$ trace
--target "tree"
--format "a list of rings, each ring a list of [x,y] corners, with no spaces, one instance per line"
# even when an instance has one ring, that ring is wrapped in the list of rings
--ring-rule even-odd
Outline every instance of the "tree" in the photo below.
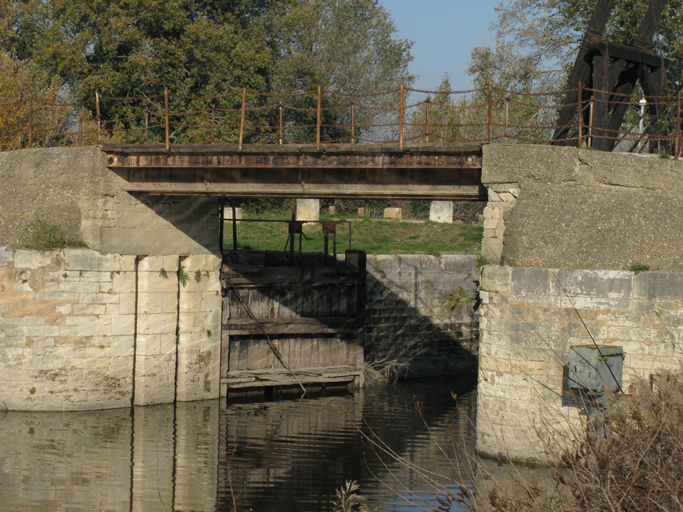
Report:
[[[387,11],[375,0],[302,0],[282,19],[279,28],[283,41],[281,52],[275,66],[273,86],[274,90],[284,92],[313,92],[319,84],[324,90],[359,95],[397,89],[402,82],[409,86],[416,78],[408,72],[408,65],[412,58],[410,54],[411,42],[396,37],[396,28]],[[351,121],[351,110],[347,103],[356,103],[355,113],[357,125],[366,125],[372,122],[380,124],[397,118],[397,112],[366,110],[358,105],[366,105],[375,108],[397,108],[399,103],[398,93],[377,96],[355,97],[325,95],[325,106],[347,105],[336,110],[326,110],[327,118],[323,124],[341,123],[348,126]],[[289,120],[293,125],[307,120],[305,113],[290,113]],[[335,130],[327,135],[329,139],[351,136]],[[314,97],[308,97],[299,104],[312,108]]]
[[[560,92],[567,88],[567,78],[572,68],[578,48],[596,4],[596,0],[507,0],[496,7],[498,16],[491,26],[496,32],[496,47],[481,46],[473,49],[471,65],[468,70],[476,87],[485,88],[493,86],[496,100],[496,90],[512,90],[506,103],[510,110],[509,116],[515,123],[526,126],[521,132],[519,128],[513,129],[515,138],[520,141],[547,140],[553,130],[545,128],[556,124],[555,117],[559,109],[552,108],[565,100]],[[682,0],[669,0],[661,18],[658,31],[653,39],[653,48],[670,61],[667,68],[668,77],[667,94],[675,94],[680,90],[683,70],[683,33]],[[649,0],[616,0],[613,12],[603,36],[606,40],[629,45],[633,44],[644,14],[649,4]],[[631,107],[627,112],[622,129],[638,124],[639,114],[638,98],[634,96]],[[541,97],[516,93],[550,93]],[[501,118],[500,107],[496,117]],[[501,105],[499,95],[497,106]]]
[[[100,106],[103,119],[113,119],[138,114],[137,123],[142,115],[139,102],[129,103],[105,99],[110,96],[128,98],[160,96],[166,87],[172,94],[172,111],[205,110],[208,105],[188,96],[196,97],[231,94],[243,87],[251,89],[266,89],[273,58],[272,38],[267,37],[268,17],[276,15],[286,0],[259,1],[126,0],[122,2],[107,0],[5,0],[1,47],[21,62],[30,60],[50,75],[60,77],[68,87],[74,98],[95,110],[95,92],[105,97]],[[234,107],[234,99],[229,97],[223,107]],[[157,115],[160,102],[158,97],[154,109]],[[130,128],[135,124],[130,121],[123,126]]]
[[[526,74],[527,80],[537,80],[543,76],[548,77],[544,85],[553,83],[557,87],[563,87],[576,55],[577,50],[596,4],[596,0],[508,0],[495,7],[498,15],[492,26],[496,33],[496,52],[502,51],[508,45],[508,53],[516,57],[504,66],[508,76],[519,76]],[[680,89],[683,76],[683,0],[669,0],[662,14],[658,30],[653,40],[653,49],[670,61],[668,68],[668,90],[672,92]],[[616,0],[612,14],[603,37],[607,40],[632,45],[650,0]],[[469,71],[477,78],[484,69],[490,69],[480,57],[485,52],[482,47],[476,47],[472,55],[473,64]],[[531,66],[522,68],[521,74],[515,72],[517,59],[527,59]]]
[[[95,115],[95,94],[99,92],[102,120],[121,119],[115,124],[103,121],[104,136],[115,126],[122,139],[140,139],[144,125],[149,125],[150,139],[163,140],[163,95],[166,87],[170,94],[171,128],[173,142],[199,142],[207,139],[212,120],[216,121],[218,140],[236,141],[242,88],[262,93],[314,91],[317,84],[334,91],[366,92],[384,89],[413,80],[407,71],[410,43],[395,37],[395,29],[387,12],[373,0],[0,0],[0,47],[19,62],[32,62],[49,76],[59,77],[76,100],[86,105]],[[278,123],[276,109],[261,109],[274,102],[265,95],[247,95],[248,129],[245,141],[256,142],[272,139]],[[324,124],[334,124],[349,117],[327,109]],[[289,123],[300,124],[311,114],[300,110],[288,117]],[[324,137],[333,138],[346,134],[328,127]],[[315,108],[315,97],[303,100],[299,107]],[[325,107],[347,101],[326,96]],[[382,105],[380,99],[371,102],[372,106]]]
[[[71,106],[68,91],[63,85],[59,77],[51,77],[41,70],[32,61],[18,61],[5,52],[0,51],[0,150],[15,149],[29,143],[30,136],[32,146],[74,143],[77,137],[79,116],[85,114]]]

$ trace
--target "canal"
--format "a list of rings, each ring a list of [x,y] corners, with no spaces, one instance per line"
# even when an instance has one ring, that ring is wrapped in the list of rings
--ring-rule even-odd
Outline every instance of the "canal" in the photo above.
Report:
[[[444,488],[457,492],[457,484],[471,485],[475,438],[476,381],[476,377],[405,381],[394,386],[378,387],[352,394],[309,396],[302,400],[276,400],[265,402],[223,404],[211,401],[104,411],[57,413],[0,412],[0,511],[194,511],[319,512],[334,510],[336,492],[348,481],[357,481],[369,507],[387,511],[429,510]]]

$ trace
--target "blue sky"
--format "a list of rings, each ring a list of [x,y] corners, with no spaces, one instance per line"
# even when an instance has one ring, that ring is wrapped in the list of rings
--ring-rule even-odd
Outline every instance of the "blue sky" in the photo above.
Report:
[[[416,88],[434,90],[439,84],[444,73],[448,73],[454,90],[469,89],[471,85],[470,78],[466,71],[470,61],[470,53],[474,47],[484,44],[493,44],[494,35],[489,29],[489,24],[495,17],[494,7],[500,0],[380,0],[381,4],[389,11],[396,25],[399,37],[414,41],[412,52],[414,59],[410,66],[410,72],[419,76]]]

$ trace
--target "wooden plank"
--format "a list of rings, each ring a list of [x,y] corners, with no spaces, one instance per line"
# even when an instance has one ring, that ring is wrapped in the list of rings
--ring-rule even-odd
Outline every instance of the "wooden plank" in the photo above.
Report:
[[[248,368],[252,370],[258,370],[267,368],[268,353],[271,351],[265,339],[252,339],[248,342],[249,346],[249,363]]]
[[[303,367],[301,355],[301,346],[304,341],[297,337],[290,340],[290,346],[289,359],[288,364],[290,368],[294,370]]]
[[[290,335],[294,336],[308,334],[353,334],[354,326],[336,327],[330,327],[323,325],[300,325],[296,326],[280,325],[265,327],[266,333],[271,336],[276,335]],[[234,336],[262,336],[263,330],[256,326],[244,325],[246,326],[233,326],[227,331]]]
[[[302,305],[300,316],[304,317],[314,317],[314,289],[308,289],[306,290],[300,290],[301,295]]]
[[[242,340],[238,338],[230,337],[228,333],[224,333],[223,336],[228,339],[228,372],[247,369],[242,363],[244,356],[245,358],[244,352],[246,349],[246,344],[244,347]]]
[[[356,278],[352,276],[347,277],[335,277],[321,278],[315,281],[302,282],[298,279],[284,280],[285,279],[261,280],[256,280],[246,277],[235,277],[230,280],[236,288],[267,288],[274,285],[297,286],[306,288],[317,287],[322,287],[332,285],[341,285],[352,286],[356,284]]]
[[[249,326],[258,326],[259,324],[265,327],[280,325],[302,325],[300,326],[313,325],[340,326],[352,326],[356,324],[356,319],[352,317],[319,317],[315,318],[307,317],[297,317],[293,318],[257,318],[253,320],[250,318],[234,318],[229,320],[224,326],[225,328]]]
[[[255,372],[251,371],[231,372],[226,378],[221,379],[221,383],[226,385],[229,389],[236,388],[288,385],[297,385],[296,380],[289,371],[281,369]],[[350,382],[359,375],[359,371],[353,367],[347,366],[338,366],[340,367],[316,368],[310,368],[300,369],[294,372],[301,383],[306,384],[330,382]]]

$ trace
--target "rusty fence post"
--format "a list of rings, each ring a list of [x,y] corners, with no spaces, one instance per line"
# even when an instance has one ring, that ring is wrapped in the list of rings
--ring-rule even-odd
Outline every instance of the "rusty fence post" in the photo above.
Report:
[[[426,128],[425,137],[425,143],[428,144],[430,143],[430,107],[431,101],[428,97],[425,101],[426,106],[425,115],[425,130]]]
[[[588,136],[587,147],[590,148],[592,147],[593,139],[593,133],[594,111],[594,106],[595,96],[591,96],[589,103],[589,117]]]
[[[96,107],[97,129],[97,133],[98,145],[101,145],[101,122],[100,107],[99,94],[100,93],[96,92]]]
[[[283,132],[283,111],[282,102],[279,102],[278,106],[279,112],[279,145],[283,145],[284,141]]]
[[[246,109],[246,99],[247,91],[246,87],[243,87],[242,95],[241,108],[240,124],[239,133],[239,137],[238,150],[241,151],[243,143],[244,128]]]
[[[146,143],[148,140],[148,130],[149,116],[149,112],[147,108],[146,107],[144,114],[144,142]]]
[[[214,144],[215,140],[215,112],[216,108],[214,103],[212,106],[211,117],[211,144]]]
[[[353,102],[351,105],[351,143],[354,144],[355,142],[355,105]]]
[[[405,98],[405,87],[403,83],[401,83],[400,88],[400,96],[399,119],[399,150],[403,151],[404,126],[404,120]]]
[[[317,113],[316,136],[316,149],[320,151],[321,141],[321,112],[322,94],[322,90],[321,86],[318,86],[317,91]]]
[[[509,135],[509,99],[507,96],[505,99],[505,122],[504,143],[508,145]]]
[[[578,108],[577,112],[578,124],[578,137],[577,146],[580,150],[583,144],[583,102],[582,98],[583,94],[583,83],[579,81],[578,88]]]
[[[28,144],[28,148],[31,149],[32,148],[33,126],[33,95],[31,94],[29,98],[29,123]]]
[[[492,133],[493,111],[493,91],[492,84],[488,84],[488,119],[487,123],[488,129],[488,142],[491,143],[492,141]]]
[[[166,151],[169,151],[170,147],[170,129],[169,112],[168,95],[168,91],[166,88],[164,92],[165,112],[165,143]]]
[[[682,92],[680,91],[678,92],[677,101],[676,133],[675,152],[675,160],[679,159],[681,147],[681,114]]]

